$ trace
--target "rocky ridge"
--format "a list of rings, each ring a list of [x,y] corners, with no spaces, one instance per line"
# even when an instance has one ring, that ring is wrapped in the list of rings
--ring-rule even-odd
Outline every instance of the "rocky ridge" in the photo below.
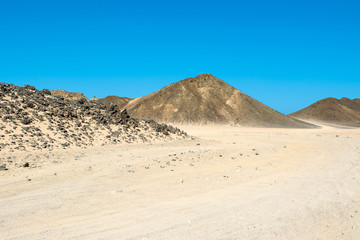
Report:
[[[85,148],[89,146],[99,146],[107,144],[129,143],[136,142],[148,142],[165,141],[175,139],[181,139],[186,137],[186,133],[174,127],[163,124],[159,124],[152,120],[141,120],[130,117],[126,110],[120,111],[116,109],[116,105],[112,104],[108,107],[99,101],[90,101],[85,98],[81,98],[77,100],[72,100],[66,99],[60,95],[54,95],[48,90],[44,88],[41,92],[32,86],[26,85],[23,87],[16,86],[12,84],[0,83],[0,152],[43,151],[47,151],[55,149],[64,149],[72,147]]]

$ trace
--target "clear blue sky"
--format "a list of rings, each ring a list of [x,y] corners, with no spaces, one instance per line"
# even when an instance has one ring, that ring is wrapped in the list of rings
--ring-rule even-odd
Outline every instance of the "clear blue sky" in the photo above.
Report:
[[[0,1],[0,81],[18,85],[31,84],[38,88],[59,89],[83,92],[87,97],[115,95],[135,98],[150,93],[176,81],[203,73],[211,73],[258,100],[283,113],[290,113],[326,97],[339,97],[360,98],[360,1],[335,1],[297,0],[201,1],[192,0],[142,1],[74,0],[50,1],[24,0]]]

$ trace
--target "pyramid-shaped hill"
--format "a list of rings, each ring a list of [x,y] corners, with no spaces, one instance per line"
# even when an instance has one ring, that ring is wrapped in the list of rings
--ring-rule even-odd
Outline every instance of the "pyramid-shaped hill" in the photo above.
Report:
[[[292,118],[284,115],[276,111],[236,89],[223,81],[209,74],[201,74],[194,78],[188,78],[176,83],[167,86],[158,91],[143,97],[132,100],[124,106],[132,116],[143,119],[152,119],[162,122],[188,124],[236,124],[246,126],[271,127],[306,128],[311,128],[316,126]]]
[[[360,99],[355,99],[343,98],[339,99],[333,98],[327,98],[316,102],[313,104],[303,109],[289,115],[295,118],[316,122],[340,125],[356,127],[360,127]]]

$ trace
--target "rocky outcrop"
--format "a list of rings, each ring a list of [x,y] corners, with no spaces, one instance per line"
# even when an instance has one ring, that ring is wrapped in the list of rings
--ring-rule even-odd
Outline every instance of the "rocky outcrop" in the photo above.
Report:
[[[113,104],[107,106],[98,101],[90,101],[86,98],[82,98],[75,100],[69,100],[60,95],[52,95],[49,90],[45,89],[41,91],[35,89],[35,87],[27,85],[20,87],[10,84],[0,83],[0,151],[7,151],[11,152],[18,151],[49,150],[73,147],[84,147],[108,144],[139,142],[151,142],[175,139],[185,137],[186,133],[170,126],[156,123],[155,121],[150,121],[140,120],[130,117],[126,110],[121,111]]]
[[[74,100],[78,100],[82,98],[87,99],[88,101],[88,99],[84,94],[76,92],[70,92],[63,90],[53,90],[52,92],[51,90],[51,95],[56,96],[61,96],[65,99]]]

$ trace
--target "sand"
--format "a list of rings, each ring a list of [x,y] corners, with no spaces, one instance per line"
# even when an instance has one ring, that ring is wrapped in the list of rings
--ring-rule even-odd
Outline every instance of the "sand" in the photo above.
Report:
[[[137,143],[53,152],[46,157],[41,155],[35,168],[12,168],[7,171],[0,171],[0,239],[360,239],[360,129],[339,129],[328,127],[321,129],[273,129],[214,126],[180,126],[195,138],[170,142],[149,144]]]

